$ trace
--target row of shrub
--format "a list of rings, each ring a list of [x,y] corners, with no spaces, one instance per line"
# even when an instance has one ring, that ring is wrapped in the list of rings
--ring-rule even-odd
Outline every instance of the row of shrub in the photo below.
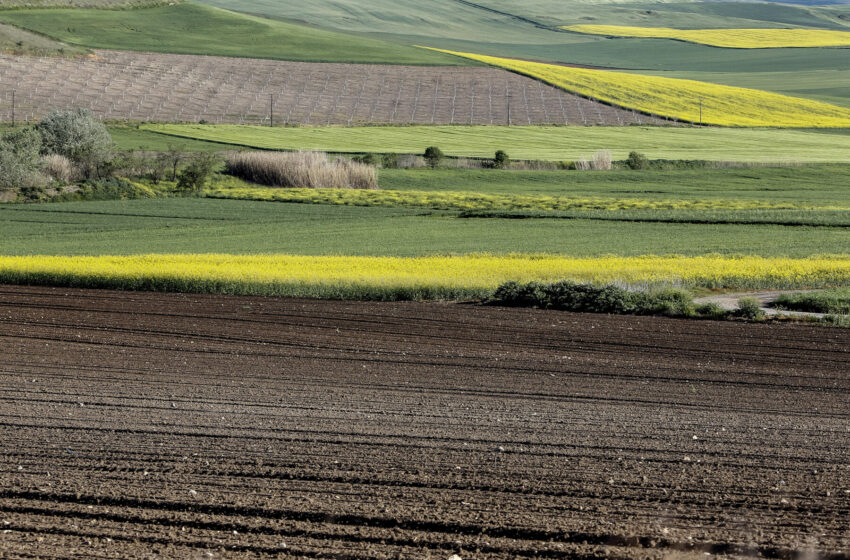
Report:
[[[359,163],[387,169],[427,167],[434,168],[445,166],[460,168],[493,169],[539,170],[609,170],[617,168],[639,170],[660,167],[654,162],[649,160],[645,155],[638,152],[631,152],[626,160],[615,162],[610,150],[600,150],[588,157],[583,157],[578,160],[554,162],[546,161],[512,161],[509,155],[503,150],[497,150],[492,158],[453,158],[448,161],[442,150],[436,146],[430,146],[421,155],[377,154],[370,153],[354,156],[353,160]],[[693,166],[686,162],[679,162],[679,168]]]
[[[103,123],[97,120],[87,108],[66,111],[52,111],[35,126],[8,131],[0,137],[0,188],[18,191],[23,199],[55,198],[49,191],[61,186],[79,182],[92,184],[92,188],[100,188],[92,181],[119,176],[148,178],[155,184],[169,176],[182,190],[200,190],[218,163],[212,154],[185,155],[175,149],[151,156],[116,150],[111,137]]]
[[[775,306],[780,309],[807,312],[850,315],[850,288],[843,288],[807,293],[785,294],[780,296],[775,302]]]
[[[162,192],[153,189],[146,185],[123,178],[111,177],[88,180],[82,184],[57,188],[46,187],[26,187],[19,189],[15,202],[58,202],[81,201],[117,200],[156,198],[163,196]]]
[[[740,298],[738,310],[726,310],[714,303],[696,305],[691,294],[687,290],[668,288],[640,291],[629,290],[615,285],[599,285],[563,281],[554,283],[541,283],[535,282],[524,284],[509,282],[498,287],[487,304],[514,307],[528,307],[578,312],[616,314],[651,315],[719,319],[735,316],[753,320],[763,319],[759,301],[754,298]]]

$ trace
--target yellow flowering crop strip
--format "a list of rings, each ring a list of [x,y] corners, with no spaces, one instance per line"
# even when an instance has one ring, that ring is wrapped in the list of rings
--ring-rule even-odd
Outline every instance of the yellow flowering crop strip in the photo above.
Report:
[[[215,293],[272,295],[350,299],[451,299],[486,296],[497,286],[507,281],[529,282],[534,281],[549,282],[567,279],[583,282],[745,288],[794,288],[850,285],[850,255],[828,256],[797,259],[748,256],[736,257],[713,255],[692,257],[666,256],[576,258],[547,255],[492,255],[434,256],[413,258],[383,257],[201,254],[155,254],[132,256],[0,256],[0,282],[77,287]]]
[[[356,206],[425,208],[444,210],[524,210],[547,211],[586,210],[818,210],[850,210],[850,207],[825,206],[821,207],[792,203],[774,203],[765,201],[716,199],[698,200],[655,200],[636,198],[578,197],[557,197],[541,195],[507,195],[457,191],[403,191],[381,190],[283,188],[244,186],[215,186],[205,191],[205,195],[212,198]]]
[[[728,126],[753,127],[850,127],[850,110],[825,103],[758,90],[721,85],[704,82],[590,69],[569,67],[436,49],[432,49],[479,61],[529,76],[576,94],[600,100],[616,106],[689,122]]]
[[[667,38],[718,47],[746,49],[773,48],[786,48],[841,47],[850,46],[850,32],[844,31],[813,29],[703,29],[691,30],[668,28],[640,27],[601,25],[575,25],[561,27],[566,30],[579,33],[620,37],[649,38]]]

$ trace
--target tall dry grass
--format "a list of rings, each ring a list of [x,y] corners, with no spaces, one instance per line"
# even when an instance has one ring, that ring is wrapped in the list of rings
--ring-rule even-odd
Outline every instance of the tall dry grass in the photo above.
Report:
[[[583,157],[575,162],[576,169],[581,170],[611,170],[613,166],[612,153],[608,150],[601,150],[594,153],[589,161]]]
[[[378,189],[377,170],[372,166],[340,158],[332,162],[324,152],[242,152],[229,155],[226,161],[226,173],[256,183],[270,186],[294,188],[329,188]]]
[[[71,161],[67,157],[57,154],[53,154],[42,157],[43,171],[51,178],[61,183],[67,183],[81,178],[81,173]]]

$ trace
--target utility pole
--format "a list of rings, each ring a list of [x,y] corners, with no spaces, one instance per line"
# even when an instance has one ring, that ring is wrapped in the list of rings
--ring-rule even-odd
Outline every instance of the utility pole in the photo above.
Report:
[[[16,125],[15,110],[15,90],[12,90],[12,108],[11,115],[12,125],[13,129]]]
[[[699,123],[701,127],[703,123],[703,99],[699,97]]]
[[[512,122],[511,113],[511,94],[509,91],[507,94],[507,116],[508,126],[511,126]]]
[[[273,94],[269,94],[270,100],[270,127],[274,127],[274,98]]]

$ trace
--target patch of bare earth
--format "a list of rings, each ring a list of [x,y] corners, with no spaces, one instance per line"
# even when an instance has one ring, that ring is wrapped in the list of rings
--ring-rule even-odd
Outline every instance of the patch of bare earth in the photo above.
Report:
[[[355,303],[258,298],[0,287],[0,557],[101,558],[265,558],[270,557],[361,558],[678,558],[711,555],[747,558],[846,558],[850,548],[850,331],[794,325],[768,325],[593,315],[442,304]]]

